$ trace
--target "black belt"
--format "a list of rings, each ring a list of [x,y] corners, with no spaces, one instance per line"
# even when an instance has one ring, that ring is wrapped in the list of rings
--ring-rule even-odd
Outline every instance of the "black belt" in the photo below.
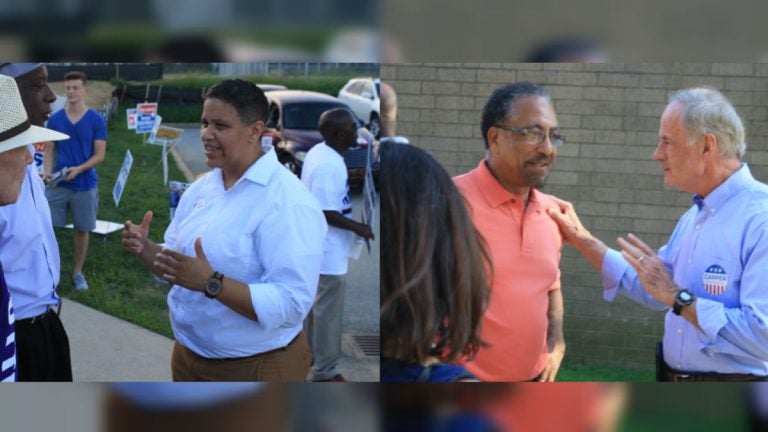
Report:
[[[16,325],[20,324],[25,325],[32,325],[45,319],[49,314],[53,313],[58,314],[58,312],[52,307],[54,306],[49,306],[48,310],[41,314],[34,317],[24,319],[20,319],[15,321]]]
[[[666,372],[666,380],[672,382],[738,382],[761,381],[767,381],[768,377],[749,374],[723,374],[711,372],[704,373],[696,372],[689,372],[679,371],[668,368]]]

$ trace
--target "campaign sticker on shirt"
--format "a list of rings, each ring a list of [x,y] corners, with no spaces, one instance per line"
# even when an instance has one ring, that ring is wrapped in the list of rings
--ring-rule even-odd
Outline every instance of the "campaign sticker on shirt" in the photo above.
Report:
[[[724,269],[720,265],[713,264],[707,268],[703,275],[703,284],[706,292],[712,295],[720,295],[725,292],[728,282],[728,278]]]

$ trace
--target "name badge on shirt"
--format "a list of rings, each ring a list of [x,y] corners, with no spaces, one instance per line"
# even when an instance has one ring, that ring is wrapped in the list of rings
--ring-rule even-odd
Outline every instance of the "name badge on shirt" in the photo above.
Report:
[[[724,293],[728,284],[728,278],[724,269],[715,263],[707,268],[703,275],[703,283],[705,290],[708,294],[716,296]]]

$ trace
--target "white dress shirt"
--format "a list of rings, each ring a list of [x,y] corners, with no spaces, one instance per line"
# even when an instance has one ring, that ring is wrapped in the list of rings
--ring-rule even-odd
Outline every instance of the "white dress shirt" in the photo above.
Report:
[[[181,198],[175,215],[165,234],[165,246],[191,256],[195,255],[194,242],[200,236],[203,250],[212,268],[228,278],[248,284],[257,320],[248,319],[216,300],[208,298],[201,292],[174,285],[168,295],[171,322],[176,340],[204,358],[232,358],[249,356],[286,346],[302,329],[303,320],[310,310],[316,293],[327,225],[319,204],[299,180],[279,163],[274,152],[268,152],[257,160],[229,190],[225,190],[221,169],[215,169],[191,185]]]
[[[26,173],[18,201],[14,204],[0,207],[0,261],[3,265],[7,285],[13,300],[15,318],[19,320],[33,317],[45,313],[48,307],[60,304],[60,300],[55,291],[60,275],[60,261],[58,245],[53,230],[50,210],[45,194],[45,187],[33,164],[26,166]]]

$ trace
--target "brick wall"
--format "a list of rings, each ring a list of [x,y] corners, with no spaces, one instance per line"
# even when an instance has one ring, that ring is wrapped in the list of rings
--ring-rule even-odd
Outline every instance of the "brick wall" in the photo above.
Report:
[[[671,92],[691,86],[706,85],[719,89],[732,101],[745,122],[748,147],[745,159],[757,179],[768,182],[768,64],[606,64],[602,65],[560,64],[555,65],[488,63],[471,64],[449,63],[381,65],[381,78],[392,85],[398,94],[399,115],[397,133],[409,137],[412,144],[429,149],[453,176],[473,169],[484,155],[480,126],[481,110],[493,89],[509,81],[528,80],[545,86],[551,92],[561,129],[568,139],[559,154],[545,191],[573,202],[585,226],[610,246],[615,246],[616,237],[632,231],[656,249],[665,243],[677,220],[691,204],[690,195],[664,187],[660,166],[651,157],[657,143],[659,117]],[[568,347],[566,362],[640,367],[653,366],[653,346],[663,333],[663,313],[650,311],[622,298],[612,304],[603,301],[599,274],[572,248],[566,246],[561,263],[566,312],[565,330]]]

